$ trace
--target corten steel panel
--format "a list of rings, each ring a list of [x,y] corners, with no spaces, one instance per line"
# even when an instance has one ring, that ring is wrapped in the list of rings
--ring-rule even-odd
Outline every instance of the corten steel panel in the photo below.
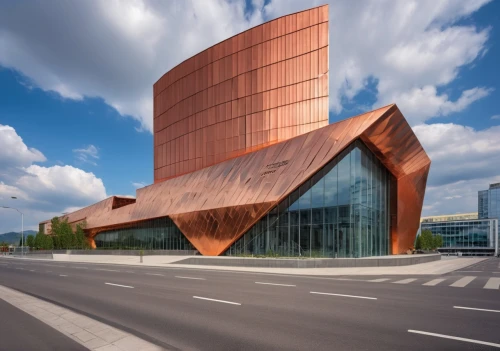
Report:
[[[154,84],[154,182],[158,182],[230,159],[319,128],[328,124],[328,5],[279,18],[248,30],[213,46],[176,66]],[[221,122],[232,121],[238,125],[241,118],[248,121],[242,129],[226,128]],[[282,116],[278,126],[272,126],[265,119],[271,116]],[[201,138],[186,137],[191,132],[200,132]],[[315,124],[310,120],[313,115]]]
[[[395,189],[391,195],[393,215],[391,219],[392,253],[403,253],[413,242],[418,226],[430,161],[411,128],[395,105],[385,107],[354,117],[226,161],[137,190],[136,202],[112,210],[113,198],[104,200],[94,205],[66,215],[70,223],[84,218],[87,223],[87,233],[91,237],[106,229],[124,227],[135,222],[166,216],[170,217],[184,234],[201,253],[208,255],[218,255],[222,253],[268,211],[317,172],[356,139],[361,139],[390,171],[395,177]]]

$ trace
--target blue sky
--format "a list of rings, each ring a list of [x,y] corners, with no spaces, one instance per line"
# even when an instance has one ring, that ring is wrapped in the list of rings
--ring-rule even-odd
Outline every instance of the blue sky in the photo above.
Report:
[[[132,183],[150,184],[152,180],[152,135],[148,132],[139,132],[135,129],[140,127],[136,121],[129,117],[121,116],[116,110],[105,103],[99,98],[87,98],[81,101],[60,98],[59,94],[44,91],[29,85],[29,80],[17,71],[3,68],[0,72],[0,117],[2,124],[13,126],[26,144],[35,147],[43,153],[47,159],[43,166],[71,165],[95,174],[103,180],[108,194],[135,195],[135,188]],[[87,148],[93,144],[98,150],[98,159],[91,158],[87,161],[79,161],[77,149]]]
[[[3,2],[0,6],[0,205],[15,206],[26,211],[27,228],[34,228],[39,221],[92,203],[110,195],[134,195],[137,187],[152,183],[152,84],[165,72],[181,61],[217,42],[267,20],[326,2],[290,0],[252,1],[204,1],[159,3],[147,0],[109,2],[96,0],[82,3],[31,3]],[[476,211],[477,191],[500,179],[500,97],[498,65],[500,59],[500,2],[483,0],[417,1],[403,0],[398,2],[365,0],[357,2],[335,1],[330,6],[330,121],[334,122],[392,102],[397,103],[433,161],[424,207],[425,215]],[[17,214],[0,210],[0,232],[18,229]]]

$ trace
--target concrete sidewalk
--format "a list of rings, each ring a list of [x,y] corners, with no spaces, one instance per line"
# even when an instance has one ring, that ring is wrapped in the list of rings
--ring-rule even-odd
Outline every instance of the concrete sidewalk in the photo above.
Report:
[[[81,255],[64,255],[54,254],[54,261],[65,262],[105,264],[150,267],[180,268],[187,269],[221,271],[244,272],[296,275],[323,276],[364,275],[437,275],[444,274],[476,264],[488,258],[469,258],[445,257],[441,260],[432,262],[406,266],[380,267],[362,267],[340,268],[281,268],[247,267],[215,266],[208,265],[176,264],[175,262],[181,261],[188,256],[143,256],[143,263],[140,263],[140,257],[134,256]]]
[[[100,322],[67,309],[0,285],[0,298],[7,302],[50,326],[90,350],[103,351],[130,351],[134,350],[151,351],[159,351],[164,349],[149,342]]]

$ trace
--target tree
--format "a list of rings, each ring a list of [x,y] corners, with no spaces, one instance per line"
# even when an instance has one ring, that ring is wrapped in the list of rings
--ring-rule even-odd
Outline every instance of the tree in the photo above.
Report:
[[[415,249],[417,250],[421,250],[422,248],[421,238],[419,234],[416,238],[415,245]]]
[[[58,236],[53,235],[52,234],[51,239],[53,243],[52,245],[54,249],[60,249],[61,247],[60,241]]]
[[[53,244],[56,249],[70,249],[76,247],[76,240],[70,224],[67,221],[67,219],[60,221],[58,217],[54,217],[51,221],[51,233],[53,237]]]
[[[38,232],[35,237],[34,242],[34,248],[38,250],[43,249],[43,243],[44,239],[43,236],[45,235],[39,232]]]
[[[79,249],[89,249],[90,247],[89,243],[85,235],[84,229],[86,224],[87,223],[83,222],[76,225],[75,237],[76,243],[76,247]]]
[[[420,237],[421,247],[424,250],[432,250],[434,246],[434,239],[431,231],[429,230],[422,230]]]
[[[35,237],[32,235],[28,235],[26,239],[26,244],[31,248],[33,248],[35,244]]]
[[[432,238],[434,239],[433,242],[434,249],[438,248],[443,247],[443,239],[441,235],[436,235]]]
[[[45,235],[45,249],[48,250],[52,250],[54,249],[53,240],[51,236],[47,235]]]

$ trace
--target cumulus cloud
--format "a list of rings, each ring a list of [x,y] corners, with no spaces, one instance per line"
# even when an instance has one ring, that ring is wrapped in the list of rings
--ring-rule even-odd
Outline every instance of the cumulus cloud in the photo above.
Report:
[[[500,114],[496,115],[491,116],[491,119],[494,120],[500,120]]]
[[[39,222],[50,218],[56,215],[83,207],[103,199],[107,196],[103,181],[93,174],[71,166],[58,166],[46,167],[35,164],[46,160],[41,152],[33,148],[29,148],[17,133],[14,128],[6,126],[0,126],[0,149],[7,151],[0,154],[0,206],[16,207],[24,213],[25,225],[26,229],[36,229]],[[19,230],[19,220],[13,211],[6,209],[0,209],[0,233],[8,231]],[[96,155],[90,147],[82,154]]]
[[[75,155],[76,158],[79,162],[92,164],[92,165],[96,166],[97,164],[94,160],[99,159],[98,148],[93,145],[90,145],[86,148],[74,149],[72,150]]]
[[[20,136],[16,132],[14,128],[10,126],[0,124],[0,150],[3,150],[0,154],[0,164],[4,169],[12,167],[21,167],[30,165],[35,162],[42,162],[46,161],[45,156],[38,150],[34,148],[28,148],[25,144]]]
[[[272,0],[264,5],[264,1],[254,1],[248,9],[244,0],[227,1],[213,0],[155,2],[150,0],[120,1],[91,1],[51,3],[50,11],[46,11],[46,4],[35,3],[25,6],[15,2],[5,5],[7,11],[0,11],[0,65],[13,68],[23,73],[42,89],[59,93],[62,97],[77,100],[86,96],[102,98],[122,114],[131,116],[140,121],[142,129],[152,131],[152,85],[162,74],[185,59],[213,44],[266,20],[321,4],[326,1]],[[349,101],[366,88],[370,81],[377,81],[377,106],[397,101],[412,124],[417,124],[437,115],[444,115],[465,109],[469,104],[487,95],[490,89],[482,87],[467,87],[458,100],[452,101],[447,94],[438,94],[438,88],[450,83],[458,76],[460,69],[485,53],[490,29],[456,24],[458,20],[471,15],[490,0],[429,0],[389,1],[369,0],[355,1],[330,1],[330,87],[331,91],[330,106],[334,112],[341,112],[344,101]],[[425,106],[429,99],[433,106]]]
[[[355,2],[349,1],[328,1],[330,5],[330,108],[335,112],[342,111],[344,103],[352,99],[368,86],[370,82],[377,81],[377,87],[375,107],[396,102],[412,125],[419,124],[434,116],[445,115],[465,109],[471,103],[487,95],[491,90],[483,87],[468,87],[458,100],[452,101],[447,94],[438,94],[438,88],[445,86],[457,78],[460,69],[482,56],[486,50],[486,44],[490,32],[488,28],[480,29],[474,26],[457,25],[456,21],[473,13],[489,1],[487,0],[465,1],[391,1],[368,0]],[[323,1],[304,2],[299,0],[272,0],[265,8],[265,14],[274,17],[323,3]]]
[[[124,115],[129,115],[138,120],[143,129],[152,131],[152,86],[166,71],[192,55],[224,39],[263,21],[258,9],[249,16],[245,12],[245,0],[227,1],[222,0],[168,1],[99,1],[91,0],[70,2],[52,2],[48,11],[46,3],[33,2],[27,6],[17,2],[4,3],[0,16],[0,65],[13,68],[21,72],[35,84],[47,91],[55,91],[65,98],[78,100],[87,97],[100,97]]]
[[[435,86],[426,86],[422,88],[414,88],[408,91],[399,92],[394,92],[389,100],[385,101],[388,105],[389,101],[397,102],[398,106],[410,120],[410,122],[422,122],[432,117],[446,116],[452,113],[463,111],[472,103],[490,94],[492,89],[481,87],[477,87],[463,91],[460,97],[456,101],[451,101],[447,94],[438,94]]]
[[[500,126],[496,126],[483,130],[476,130],[470,127],[450,123],[448,124],[427,124],[416,126],[413,129],[432,161],[425,201],[424,213],[429,215],[442,213],[469,212],[477,211],[477,191],[487,189],[490,183],[500,182],[499,166],[500,162]]]

